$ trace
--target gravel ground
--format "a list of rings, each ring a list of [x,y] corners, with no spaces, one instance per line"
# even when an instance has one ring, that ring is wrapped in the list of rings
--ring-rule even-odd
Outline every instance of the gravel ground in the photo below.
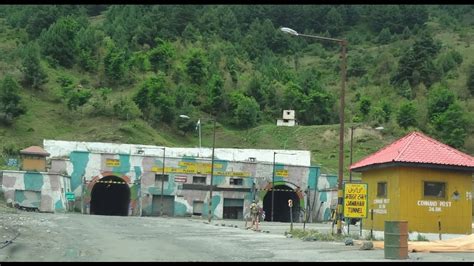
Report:
[[[104,261],[126,262],[159,261],[177,262],[182,261],[212,261],[216,262],[253,261],[380,261],[394,261],[384,259],[384,250],[361,250],[356,246],[345,246],[343,242],[305,241],[284,236],[284,232],[289,230],[289,224],[262,222],[260,232],[245,229],[245,222],[233,220],[215,220],[209,225],[206,219],[194,218],[132,217],[89,215],[74,213],[41,213],[21,211],[4,207],[0,205],[0,248],[0,262],[15,261],[81,262]],[[467,253],[410,253],[408,261],[474,261],[474,255]],[[307,224],[306,229],[327,230],[331,227],[326,224]],[[295,228],[302,228],[302,224],[294,224]],[[8,240],[14,239],[9,245]]]

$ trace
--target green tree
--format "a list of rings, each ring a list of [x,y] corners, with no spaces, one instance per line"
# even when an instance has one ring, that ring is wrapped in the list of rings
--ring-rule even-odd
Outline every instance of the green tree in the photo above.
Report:
[[[416,115],[416,114],[417,109],[413,102],[405,102],[400,105],[397,115],[397,122],[399,126],[405,128],[405,129],[411,126],[417,126]]]
[[[337,36],[343,29],[343,20],[341,15],[339,11],[336,7],[331,7],[331,8],[324,18],[325,24],[326,24],[326,28],[332,36]]]
[[[23,84],[28,87],[35,89],[39,89],[42,85],[48,81],[46,73],[41,65],[40,60],[39,51],[39,47],[36,42],[30,42],[24,49],[22,52],[22,65],[21,70],[23,74]]]
[[[58,77],[56,81],[60,85],[59,92],[59,97],[64,100],[68,100],[67,99],[70,93],[74,88],[74,82],[72,78],[64,75],[62,75]]]
[[[465,139],[467,135],[467,119],[465,113],[459,104],[455,103],[450,105],[446,111],[438,115],[433,118],[432,122],[434,129],[434,135],[441,139],[441,141],[453,147],[457,148],[461,148],[464,144]]]
[[[413,96],[413,94],[412,89],[408,80],[406,80],[400,85],[402,86],[397,87],[397,93],[401,96],[406,98],[407,99],[411,100]]]
[[[136,94],[133,98],[133,100],[141,111],[144,116],[145,120],[149,118],[149,89],[146,85],[142,85],[144,86],[141,86]]]
[[[99,51],[100,45],[103,39],[103,34],[93,27],[88,27],[80,29],[75,37],[76,49],[77,61],[80,67],[85,70],[90,72],[98,70],[99,55]]]
[[[428,116],[431,121],[437,116],[445,112],[449,107],[455,103],[455,94],[444,85],[439,85],[434,88],[429,92],[428,97]]]
[[[182,37],[185,41],[194,42],[195,42],[202,39],[201,33],[200,33],[198,28],[197,28],[190,22],[185,28],[183,32],[182,33]]]
[[[410,38],[412,33],[411,32],[409,28],[407,27],[405,27],[402,33],[402,38],[405,39],[405,40]]]
[[[52,59],[53,63],[57,63],[62,66],[69,68],[76,62],[76,46],[75,39],[76,33],[80,30],[82,26],[74,17],[69,16],[58,19],[58,21],[51,25],[47,31],[43,31],[39,39],[39,43],[42,49],[42,53]]]
[[[233,117],[234,124],[241,128],[250,128],[256,125],[259,113],[259,106],[255,99],[251,97],[246,96],[240,92],[235,92],[231,94],[230,99],[232,109]]]
[[[90,91],[91,90],[78,88],[69,92],[68,97],[66,101],[67,108],[70,110],[76,110],[80,107],[84,106],[89,100],[92,96],[92,92]]]
[[[193,83],[200,85],[205,79],[206,81],[208,64],[207,59],[206,59],[202,50],[194,49],[192,49],[188,58],[186,62],[186,70],[188,75]]]
[[[113,41],[109,40],[106,54],[104,58],[104,62],[105,74],[108,79],[110,83],[115,84],[119,83],[125,79],[125,75],[128,68],[127,69],[126,61],[127,63],[125,52],[121,48],[117,47]]]
[[[471,64],[468,69],[468,75],[466,84],[468,89],[473,97],[474,95],[474,64]]]
[[[434,40],[430,33],[424,31],[420,37],[416,39],[410,50],[403,54],[400,58],[397,71],[391,78],[391,83],[398,86],[406,80],[409,80],[411,86],[413,87],[423,82],[428,89],[434,82],[440,79],[440,74],[433,62],[434,59],[438,53],[441,46],[439,42]]]
[[[21,102],[22,100],[19,92],[20,88],[18,84],[11,76],[8,75],[4,77],[1,83],[0,92],[0,110],[3,114],[3,120],[6,122],[11,122],[15,118],[25,113],[26,109]]]
[[[383,100],[381,104],[381,108],[383,111],[383,115],[384,121],[385,123],[389,122],[392,112],[392,107],[390,103],[388,101],[384,100]]]
[[[165,81],[163,73],[159,72],[158,75],[147,79],[143,81],[138,90],[138,93],[134,96],[133,100],[146,118],[150,121],[159,123],[160,122],[170,123],[174,121],[176,112],[175,105],[176,100],[174,97],[174,92],[169,89]]]
[[[154,71],[156,71],[159,69],[165,72],[167,72],[171,66],[171,61],[175,54],[175,50],[171,43],[164,41],[158,41],[158,46],[149,51],[149,59]]]
[[[377,42],[381,44],[387,44],[391,42],[392,36],[389,28],[384,28],[380,33],[377,38]]]
[[[222,110],[224,94],[224,84],[223,80],[220,75],[214,74],[211,78],[208,85],[208,96],[209,94],[208,102],[207,106],[208,105],[212,113],[212,114],[216,114],[220,111]]]
[[[93,93],[93,97],[91,99],[91,104],[94,109],[94,111],[93,115],[109,115],[110,105],[110,94],[112,93],[112,89],[107,87],[97,88]]]
[[[114,113],[119,119],[124,120],[132,120],[137,118],[141,116],[142,114],[135,102],[126,97],[121,96],[118,100],[115,101],[112,106],[114,111]]]
[[[362,98],[359,103],[359,110],[364,118],[367,118],[370,112],[371,108],[371,103],[370,99],[366,97],[362,97]]]

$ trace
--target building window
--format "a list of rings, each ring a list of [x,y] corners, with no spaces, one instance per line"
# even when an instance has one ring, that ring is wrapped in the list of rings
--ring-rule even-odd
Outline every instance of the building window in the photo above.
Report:
[[[377,183],[377,197],[387,197],[387,183],[385,182],[381,182]]]
[[[155,186],[161,186],[161,183],[164,182],[168,182],[169,177],[168,175],[156,174],[155,175]]]
[[[243,185],[243,179],[241,178],[231,178],[230,180],[230,184],[233,185]]]
[[[156,174],[155,175],[155,182],[159,182],[163,181],[164,182],[168,182],[169,177],[168,175]]]
[[[290,121],[287,119],[283,119],[283,122],[288,123]]]
[[[427,197],[435,197],[444,198],[445,196],[445,190],[446,184],[443,182],[424,182],[424,196]]]
[[[193,184],[206,184],[206,177],[204,176],[193,176]]]

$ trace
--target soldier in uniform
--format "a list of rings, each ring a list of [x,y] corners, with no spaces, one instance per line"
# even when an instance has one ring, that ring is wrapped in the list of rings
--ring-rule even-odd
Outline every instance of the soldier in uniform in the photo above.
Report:
[[[254,200],[250,206],[250,211],[252,222],[252,229],[253,227],[256,231],[258,228],[258,222],[259,209],[257,204],[255,200]]]

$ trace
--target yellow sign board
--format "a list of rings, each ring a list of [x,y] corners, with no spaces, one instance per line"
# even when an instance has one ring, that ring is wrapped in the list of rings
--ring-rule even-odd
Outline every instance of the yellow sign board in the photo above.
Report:
[[[106,166],[109,167],[116,167],[120,166],[120,160],[118,159],[106,159]]]
[[[198,170],[194,168],[188,169],[169,167],[165,167],[165,173],[169,173],[190,174],[211,174],[211,169],[210,169],[203,171],[198,171]],[[250,176],[250,172],[240,172],[220,171],[214,171],[214,175],[223,176],[232,176],[245,177]],[[154,166],[151,170],[153,172],[162,173],[163,169],[162,167],[158,167]]]
[[[288,177],[288,170],[282,169],[280,170],[276,170],[275,172],[275,176]]]
[[[363,218],[367,217],[367,210],[368,206],[367,201],[367,184],[353,183],[347,183],[344,187],[344,216],[350,218]]]
[[[212,165],[211,163],[206,163],[188,162],[184,162],[182,161],[178,163],[179,166],[183,166],[186,167],[185,169],[194,171],[196,173],[201,173],[203,174],[208,172],[210,173]],[[220,169],[224,166],[221,164],[214,163],[214,169]]]

